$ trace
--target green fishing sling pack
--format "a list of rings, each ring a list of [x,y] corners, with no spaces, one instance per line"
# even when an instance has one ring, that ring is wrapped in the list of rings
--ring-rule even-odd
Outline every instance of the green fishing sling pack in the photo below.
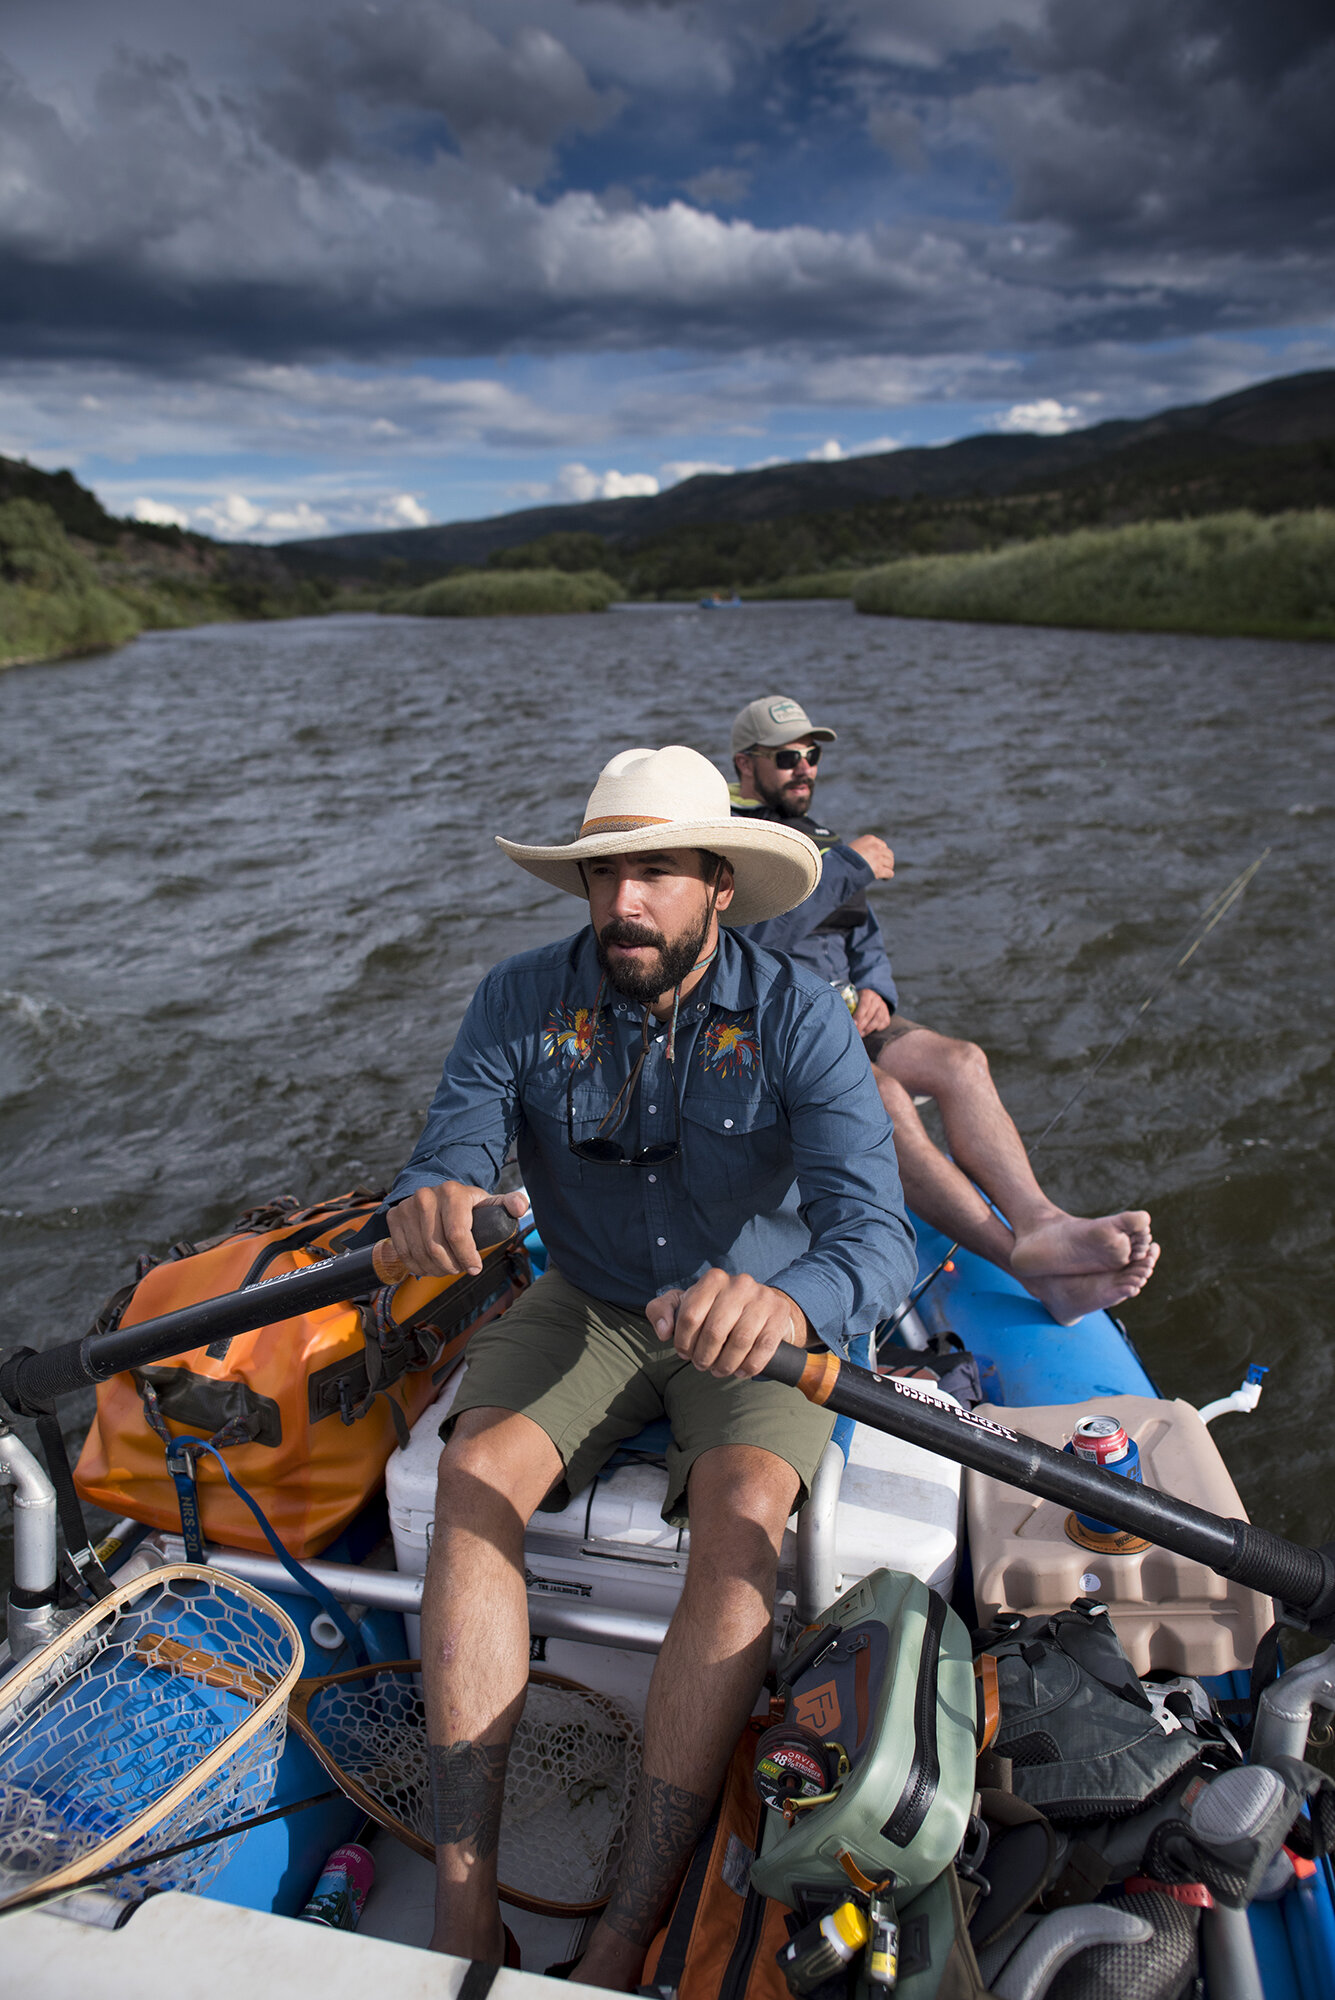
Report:
[[[899,1905],[940,1877],[961,1847],[974,1796],[978,1740],[976,1686],[968,1632],[939,1595],[914,1576],[878,1569],[858,1583],[788,1650],[778,1669],[785,1710],[767,1773],[785,1782],[785,1795],[765,1813],[760,1855],[750,1874],[756,1890],[799,1911],[824,1908],[851,1881],[841,1855],[873,1882],[891,1881],[890,1893]]]

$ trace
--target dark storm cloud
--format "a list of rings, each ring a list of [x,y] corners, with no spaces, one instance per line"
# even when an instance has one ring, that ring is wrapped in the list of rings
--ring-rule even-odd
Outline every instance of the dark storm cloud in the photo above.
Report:
[[[273,36],[273,51],[288,73],[281,86],[261,92],[259,132],[276,151],[314,172],[343,156],[411,162],[433,146],[456,146],[461,156],[528,186],[546,177],[556,140],[576,130],[595,130],[621,107],[621,93],[595,89],[578,61],[543,27],[523,23],[506,42],[462,10],[418,2],[382,12],[360,9],[331,14],[314,37],[306,26]]]
[[[1100,0],[920,0],[683,7],[496,1],[485,9],[414,1],[320,13],[301,0],[245,12],[226,62],[199,20],[154,7],[117,9],[118,52],[89,45],[89,75],[36,83],[17,61],[0,71],[0,353],[135,359],[185,367],[206,357],[353,359],[684,347],[706,352],[918,355],[1163,339],[1317,318],[1329,312],[1335,29],[1325,8],[1247,0]],[[839,178],[884,171],[874,210],[820,223],[748,220],[795,150]],[[565,171],[591,145],[606,159],[675,132],[681,157],[669,185],[695,189],[695,201],[670,200],[665,182],[613,189]],[[779,107],[742,166],[719,151],[731,120],[763,132],[767,105]]]
[[[1184,253],[1226,250],[1264,258],[1287,249],[1330,251],[1335,181],[1335,13],[1325,0],[1175,0],[1114,0],[1092,8],[1082,0],[1055,0],[1040,26],[1012,39],[1016,60],[1033,69],[1035,81],[988,91],[975,105],[990,127],[1013,176],[1016,218],[1065,224],[1085,253],[1115,246],[1144,252],[1157,247]]]

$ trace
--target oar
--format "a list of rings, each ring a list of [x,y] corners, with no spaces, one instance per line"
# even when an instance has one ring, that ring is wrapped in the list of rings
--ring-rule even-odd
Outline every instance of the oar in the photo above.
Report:
[[[938,1402],[908,1381],[874,1376],[827,1353],[812,1353],[784,1344],[760,1372],[765,1377],[798,1388],[809,1400],[1047,1500],[1066,1505],[1202,1564],[1216,1573],[1274,1598],[1304,1626],[1323,1637],[1335,1637],[1335,1543],[1318,1549],[1295,1543],[1251,1523],[1223,1518],[1161,1491],[1131,1481],[973,1413]]]
[[[1172,1496],[1132,1482],[966,1411],[942,1405],[904,1381],[876,1378],[835,1358],[783,1345],[761,1373],[800,1389],[810,1400],[1035,1494],[1091,1514],[1274,1598],[1320,1636],[1335,1637],[1335,1545],[1314,1550],[1251,1524],[1222,1518]],[[92,1334],[41,1353],[21,1349],[0,1368],[0,1397],[18,1415],[41,1416],[56,1398],[122,1371],[255,1329],[402,1280],[408,1272],[384,1241],[112,1333]],[[497,1201],[475,1209],[474,1235],[480,1249],[507,1239],[516,1223]]]
[[[0,1367],[0,1397],[16,1414],[35,1417],[46,1413],[57,1398],[116,1374],[368,1293],[380,1285],[397,1283],[410,1275],[386,1239],[388,1221],[379,1213],[366,1228],[377,1240],[367,1246],[134,1325],[64,1343],[43,1352],[21,1348]],[[479,1204],[473,1211],[473,1237],[481,1251],[509,1239],[518,1225],[499,1200]]]

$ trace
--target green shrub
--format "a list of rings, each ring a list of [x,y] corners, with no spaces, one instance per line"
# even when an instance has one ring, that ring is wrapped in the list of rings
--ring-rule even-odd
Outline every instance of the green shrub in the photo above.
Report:
[[[740,593],[747,600],[850,598],[870,571],[864,567],[830,570],[787,576],[775,581],[744,588]]]
[[[1083,627],[1308,638],[1335,638],[1335,511],[1318,510],[1261,517],[1244,511],[1176,522],[1147,522],[1110,530],[1083,530],[985,554],[904,559],[867,573],[853,592],[858,611],[894,616]]]
[[[0,504],[0,666],[89,652],[119,645],[137,634],[142,624],[134,609],[114,592],[101,585],[91,564],[70,544],[53,509],[32,500],[18,499]]]
[[[380,601],[381,611],[418,616],[470,617],[602,611],[623,594],[619,585],[601,571],[568,573],[557,570],[523,570],[463,572],[411,591],[391,594]]]

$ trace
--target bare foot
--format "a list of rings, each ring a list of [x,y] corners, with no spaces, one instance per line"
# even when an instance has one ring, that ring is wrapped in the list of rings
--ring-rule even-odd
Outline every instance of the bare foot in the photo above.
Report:
[[[1137,1210],[1099,1218],[1082,1218],[1056,1211],[1052,1219],[1024,1232],[1017,1232],[1011,1256],[1011,1267],[1019,1277],[1065,1277],[1095,1273],[1115,1273],[1146,1256],[1152,1238],[1149,1213]]]
[[[1026,1290],[1043,1304],[1057,1323],[1069,1326],[1090,1312],[1109,1309],[1140,1292],[1149,1278],[1159,1258],[1160,1246],[1152,1240],[1143,1255],[1129,1261],[1120,1271],[1021,1278]]]

